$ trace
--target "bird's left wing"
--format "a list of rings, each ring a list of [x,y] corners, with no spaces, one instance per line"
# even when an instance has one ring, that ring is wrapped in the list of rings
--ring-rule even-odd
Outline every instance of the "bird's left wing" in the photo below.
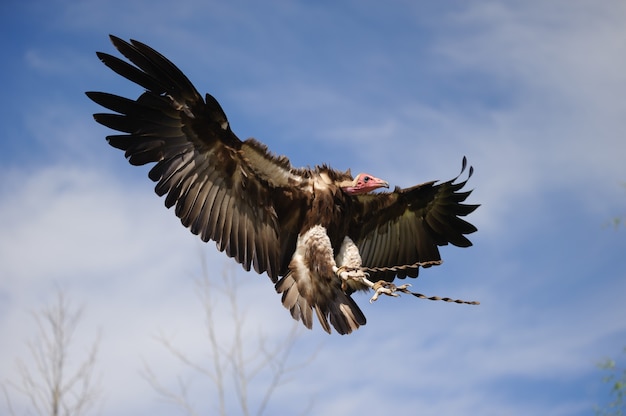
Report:
[[[476,227],[461,218],[473,212],[479,205],[463,204],[472,191],[461,191],[474,170],[470,167],[468,178],[461,182],[455,183],[460,175],[453,179],[443,183],[429,182],[404,189],[397,188],[392,192],[361,195],[357,197],[357,213],[350,228],[350,234],[358,247],[362,258],[362,265],[367,268],[373,281],[380,280],[392,281],[394,278],[417,277],[420,263],[437,262],[441,259],[438,247],[449,243],[461,247],[467,247],[472,245],[465,235],[476,231]],[[465,170],[467,159],[463,158],[461,175]]]
[[[252,266],[258,273],[267,272],[274,282],[284,269],[287,259],[280,241],[295,240],[295,232],[285,231],[280,223],[274,201],[281,198],[280,190],[287,184],[302,180],[286,158],[271,155],[264,145],[252,139],[240,141],[232,131],[220,104],[209,94],[203,99],[189,80],[176,66],[156,51],[138,41],[127,42],[111,35],[112,43],[132,64],[105,53],[98,53],[98,57],[115,72],[145,88],[145,92],[135,101],[107,93],[87,92],[88,98],[117,114],[94,114],[95,121],[126,134],[108,136],[107,140],[114,147],[122,149],[131,164],[140,165],[157,162],[148,175],[156,183],[155,192],[164,197],[167,208],[175,206],[175,212],[183,224],[205,241],[215,240],[220,250],[235,258],[247,271]]]

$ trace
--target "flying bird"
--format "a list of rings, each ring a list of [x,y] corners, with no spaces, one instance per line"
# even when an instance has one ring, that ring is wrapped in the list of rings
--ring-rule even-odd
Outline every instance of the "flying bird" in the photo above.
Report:
[[[110,145],[123,151],[131,165],[155,164],[148,173],[157,194],[165,197],[165,207],[172,207],[184,226],[205,241],[214,240],[218,249],[238,261],[248,272],[252,267],[259,275],[266,272],[293,318],[312,328],[315,313],[324,330],[330,334],[332,325],[339,334],[348,334],[366,323],[366,317],[350,295],[357,290],[374,290],[373,301],[381,295],[397,296],[400,292],[426,297],[408,290],[409,284],[394,285],[394,278],[418,277],[419,268],[441,264],[439,246],[450,244],[460,247],[472,246],[466,235],[477,231],[474,226],[461,218],[473,212],[479,205],[463,204],[472,191],[461,191],[474,170],[470,167],[466,180],[457,181],[466,168],[465,156],[460,176],[445,182],[431,181],[403,189],[379,190],[390,186],[387,181],[363,172],[355,176],[321,165],[311,168],[294,168],[286,157],[272,154],[265,145],[254,139],[240,140],[233,132],[225,114],[217,100],[207,93],[203,98],[189,80],[175,65],[154,49],[136,40],[126,41],[111,35],[112,44],[128,61],[98,51],[97,56],[111,70],[146,89],[136,100],[101,92],[86,92],[89,98],[114,113],[98,113],[93,115],[97,122],[121,133],[106,137]],[[478,303],[442,298],[457,303]]]

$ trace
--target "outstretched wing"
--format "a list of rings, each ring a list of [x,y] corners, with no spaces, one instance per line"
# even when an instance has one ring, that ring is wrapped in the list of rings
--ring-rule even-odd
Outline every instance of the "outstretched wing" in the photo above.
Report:
[[[472,191],[461,191],[474,171],[470,166],[468,177],[463,181],[455,183],[460,175],[465,171],[467,161],[463,158],[461,174],[452,180],[438,184],[434,181],[404,189],[395,188],[394,192],[363,195],[358,196],[357,213],[351,226],[351,234],[360,251],[363,266],[371,269],[370,274],[373,281],[380,280],[392,281],[394,278],[417,277],[419,269],[416,263],[433,262],[441,260],[438,247],[449,243],[461,247],[467,247],[472,245],[465,235],[476,231],[476,227],[461,218],[473,212],[479,205],[463,204]],[[384,268],[394,268],[385,272]]]
[[[293,169],[286,158],[271,155],[263,145],[253,140],[240,141],[231,130],[225,114],[216,100],[208,94],[204,100],[184,74],[166,58],[145,44],[132,40],[128,43],[111,35],[112,43],[132,64],[105,53],[97,53],[98,57],[115,72],[145,88],[145,92],[136,100],[100,92],[87,92],[88,98],[117,114],[93,114],[97,122],[125,134],[107,136],[111,146],[122,149],[131,164],[140,165],[157,162],[148,175],[156,183],[155,192],[164,197],[167,208],[175,206],[175,212],[183,224],[205,241],[214,240],[221,251],[234,258],[247,270],[252,266],[258,273],[267,272],[274,282],[285,269],[291,254],[285,252],[279,241],[295,243],[297,231],[285,230],[278,218],[275,202],[285,186],[304,180],[297,170]]]

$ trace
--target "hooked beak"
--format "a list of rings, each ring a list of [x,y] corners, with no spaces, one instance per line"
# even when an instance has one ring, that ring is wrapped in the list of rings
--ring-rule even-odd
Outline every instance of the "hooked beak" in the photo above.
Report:
[[[345,192],[351,195],[356,195],[365,194],[373,191],[380,188],[389,188],[389,183],[386,181],[368,174],[359,174],[356,178],[353,185],[343,188]]]

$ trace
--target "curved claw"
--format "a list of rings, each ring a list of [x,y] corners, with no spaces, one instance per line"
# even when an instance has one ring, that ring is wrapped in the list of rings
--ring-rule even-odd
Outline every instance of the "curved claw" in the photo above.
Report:
[[[398,291],[407,292],[407,285],[403,285],[399,287],[395,286],[393,283],[382,280],[380,280],[373,285],[372,288],[375,292],[373,296],[370,299],[370,304],[377,300],[380,295],[384,294],[388,296],[398,297],[400,295],[394,292]]]
[[[348,290],[348,281],[355,281],[360,283],[371,288],[374,284],[368,279],[369,273],[365,272],[361,267],[357,268],[344,266],[338,267],[340,268],[334,267],[333,270],[335,273],[341,280],[341,286],[344,291]]]

